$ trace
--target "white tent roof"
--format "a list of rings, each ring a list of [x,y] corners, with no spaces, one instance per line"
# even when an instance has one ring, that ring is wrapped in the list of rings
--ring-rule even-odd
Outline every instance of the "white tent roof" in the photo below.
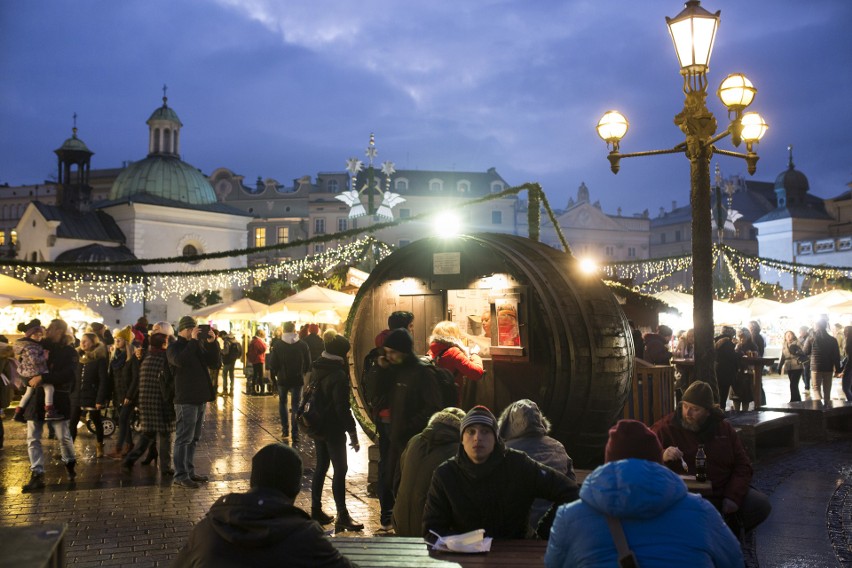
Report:
[[[717,325],[726,324],[739,325],[749,319],[749,310],[743,307],[725,302],[714,300],[713,303],[714,323]],[[693,296],[682,292],[668,291],[663,291],[652,295],[656,298],[664,302],[677,309],[685,319],[691,320],[693,311]]]
[[[775,312],[782,304],[779,302],[763,298],[756,297],[740,301],[733,304],[734,305],[743,307],[749,310],[750,315],[748,316],[752,319],[757,319]]]
[[[209,306],[194,311],[189,314],[194,317],[209,320],[250,321],[258,321],[266,315],[269,309],[268,305],[246,298],[227,303],[222,303]]]

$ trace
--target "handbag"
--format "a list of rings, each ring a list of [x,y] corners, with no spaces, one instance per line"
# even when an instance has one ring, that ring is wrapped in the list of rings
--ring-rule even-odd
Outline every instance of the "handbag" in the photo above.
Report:
[[[639,568],[639,564],[633,552],[629,547],[620,519],[607,515],[606,518],[608,526],[616,546],[618,557],[618,564],[620,568]]]

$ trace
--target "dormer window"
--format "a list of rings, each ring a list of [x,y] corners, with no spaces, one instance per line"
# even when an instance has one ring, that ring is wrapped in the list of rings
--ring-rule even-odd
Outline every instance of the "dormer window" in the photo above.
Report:
[[[504,184],[499,181],[495,181],[491,183],[491,192],[494,193],[498,193],[504,190],[505,188]]]
[[[397,178],[394,183],[394,188],[396,192],[400,192],[407,191],[409,187],[409,181],[405,178]]]
[[[443,184],[442,180],[438,179],[433,179],[429,181],[429,192],[439,192],[443,191]]]
[[[457,191],[460,193],[470,193],[470,182],[466,180],[462,180],[457,183]]]

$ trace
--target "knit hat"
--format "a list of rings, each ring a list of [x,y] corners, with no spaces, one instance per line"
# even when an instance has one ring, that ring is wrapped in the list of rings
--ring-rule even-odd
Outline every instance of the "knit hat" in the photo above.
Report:
[[[114,334],[114,338],[120,338],[126,342],[124,343],[131,343],[135,337],[131,326],[126,326]]]
[[[180,318],[178,325],[178,332],[196,327],[197,323],[193,317],[187,315]]]
[[[328,330],[323,334],[324,347],[325,351],[332,355],[335,355],[341,357],[346,357],[351,347],[349,340],[347,338],[333,330]]]
[[[460,434],[463,435],[466,429],[470,426],[476,424],[483,424],[491,427],[494,432],[495,438],[498,436],[497,420],[491,411],[486,406],[479,405],[472,408],[465,416],[462,420],[460,426]]]
[[[150,335],[161,334],[168,336],[174,336],[174,330],[172,326],[169,322],[163,321],[154,323],[150,331]]]
[[[23,332],[26,337],[30,337],[34,334],[39,332],[44,333],[45,329],[42,325],[39,319],[32,319],[31,321],[25,324],[21,322],[18,326],[18,331]]]
[[[662,464],[663,448],[657,436],[643,423],[637,420],[621,419],[609,431],[609,438],[605,450],[605,463],[630,458],[642,459]]]
[[[391,331],[385,338],[383,343],[383,347],[392,349],[406,354],[413,353],[413,339],[407,329],[400,328]]]
[[[277,490],[292,498],[297,496],[301,488],[302,466],[302,461],[298,453],[290,447],[280,443],[272,443],[259,450],[252,459],[252,469],[250,479],[250,486]]]
[[[714,405],[713,394],[710,385],[705,382],[699,381],[695,381],[687,388],[683,395],[682,400],[689,403],[699,406],[709,411],[713,411]]]
[[[309,324],[308,327],[308,333],[311,334],[317,334],[319,331],[319,326],[316,324]]]

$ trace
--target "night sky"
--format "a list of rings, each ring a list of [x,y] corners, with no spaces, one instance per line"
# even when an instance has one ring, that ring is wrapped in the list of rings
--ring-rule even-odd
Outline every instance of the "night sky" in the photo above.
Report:
[[[94,152],[92,168],[109,168],[146,157],[148,116],[161,102],[163,83],[168,84],[169,104],[182,119],[182,157],[206,173],[225,166],[253,182],[259,176],[292,185],[294,179],[327,171],[343,171],[348,156],[362,157],[371,132],[376,134],[379,161],[392,160],[399,169],[482,171],[494,166],[509,184],[541,182],[553,207],[563,207],[583,181],[608,214],[622,206],[624,215],[688,202],[689,162],[679,155],[623,160],[619,175],[610,174],[605,145],[596,135],[595,124],[606,109],[619,109],[631,123],[622,152],[668,148],[684,140],[672,119],[683,107],[682,81],[664,17],[680,13],[682,2],[478,0],[467,2],[404,0],[183,0],[59,1],[32,0],[0,2],[0,183],[37,183],[56,175],[55,149],[71,134],[73,113],[78,113],[79,136]],[[723,128],[729,121],[714,91],[727,73],[744,72],[759,90],[751,109],[760,112],[771,127],[757,149],[761,157],[754,180],[771,181],[787,167],[787,145],[793,144],[796,167],[808,176],[813,194],[829,198],[844,192],[852,178],[852,32],[852,2],[845,0],[716,0],[701,3],[709,11],[723,11],[710,68],[708,104]],[[745,161],[718,156],[723,175],[746,174]],[[719,147],[734,149],[726,139]]]

